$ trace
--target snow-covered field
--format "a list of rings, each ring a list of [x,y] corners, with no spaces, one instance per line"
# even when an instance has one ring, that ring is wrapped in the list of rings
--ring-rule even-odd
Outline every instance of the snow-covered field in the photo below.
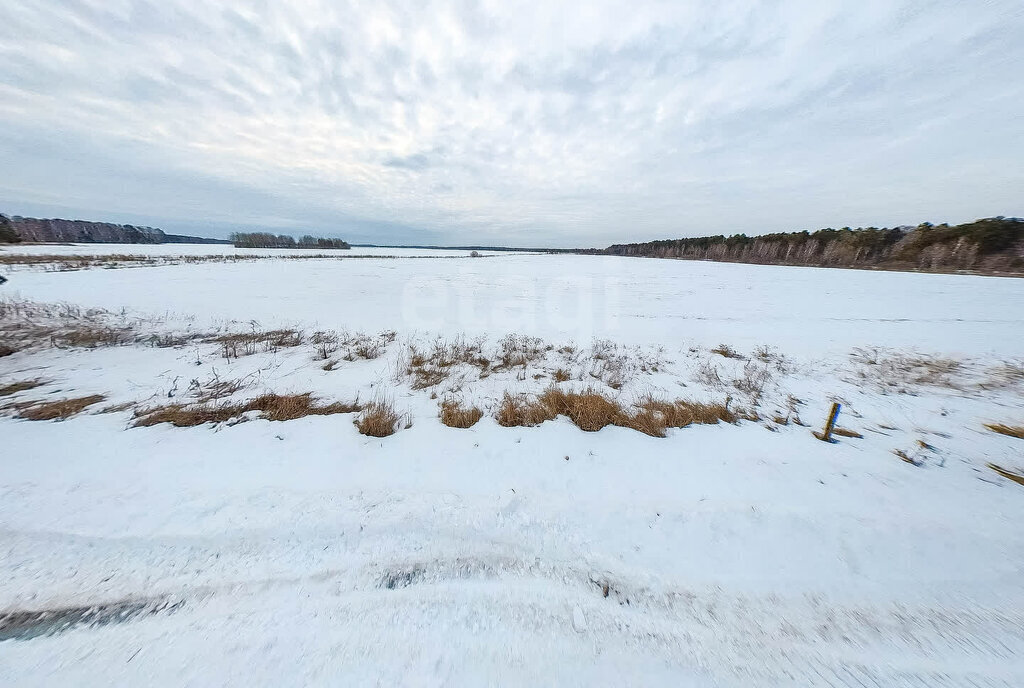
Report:
[[[466,256],[471,252],[467,250],[450,250],[374,247],[356,247],[346,250],[306,249],[259,249],[239,248],[226,244],[121,244],[79,243],[75,244],[17,244],[0,247],[0,254],[23,255],[111,255],[115,254],[157,256],[212,256],[216,255],[235,256],[257,256],[336,255],[340,257],[389,256],[405,257],[416,256],[444,257],[449,256]],[[487,255],[499,252],[477,251]]]
[[[987,467],[1024,468],[1024,441],[988,430],[985,423],[1024,424],[1024,280],[791,268],[585,256],[505,254],[480,258],[263,261],[56,272],[18,270],[0,292],[9,303],[0,337],[35,327],[122,326],[139,335],[203,334],[173,347],[136,343],[87,349],[39,344],[0,359],[0,385],[40,378],[44,384],[0,398],[1,404],[102,394],[105,400],[60,423],[0,417],[0,620],[0,685],[258,685],[1024,686],[1024,488]],[[760,420],[683,427],[657,439],[621,426],[585,433],[563,416],[534,427],[501,427],[493,416],[504,393],[537,393],[552,384],[557,370],[568,374],[563,389],[593,387],[626,406],[643,397],[725,400]],[[348,414],[189,427],[132,427],[132,405],[184,403],[227,379],[240,384],[227,401],[266,392],[311,393],[326,401],[390,399],[405,417],[398,433],[381,439],[359,435]],[[428,354],[440,345],[469,347],[493,362],[509,351],[528,353],[522,366],[454,364],[433,384],[417,388],[410,347]],[[305,342],[226,359],[212,335],[286,327],[303,330]],[[438,419],[438,402],[453,398],[481,407],[485,416],[470,429],[447,428]],[[833,400],[843,404],[839,425],[864,435],[827,444],[812,437]],[[308,338],[317,329],[340,332],[331,371]],[[70,303],[107,312],[35,308],[13,302]],[[377,358],[353,354],[346,342],[381,342]]]

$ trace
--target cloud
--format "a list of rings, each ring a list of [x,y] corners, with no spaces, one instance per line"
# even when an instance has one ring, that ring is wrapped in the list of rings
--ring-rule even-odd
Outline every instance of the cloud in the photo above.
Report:
[[[229,6],[180,0],[9,0],[0,7],[0,151],[5,162],[0,201],[8,212],[55,207],[97,218],[132,215],[158,226],[299,228],[340,234],[357,241],[585,245],[696,234],[969,219],[989,214],[1023,214],[1024,140],[1018,104],[1024,92],[1023,14],[1018,2],[761,2],[738,0],[701,8],[692,3],[378,3],[359,5],[327,0],[233,3]]]

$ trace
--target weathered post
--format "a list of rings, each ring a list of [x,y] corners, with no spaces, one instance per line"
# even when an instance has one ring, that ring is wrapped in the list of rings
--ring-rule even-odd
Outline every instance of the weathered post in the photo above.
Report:
[[[833,402],[823,432],[813,432],[814,436],[820,440],[830,443],[834,441],[831,437],[841,406],[838,402]]]

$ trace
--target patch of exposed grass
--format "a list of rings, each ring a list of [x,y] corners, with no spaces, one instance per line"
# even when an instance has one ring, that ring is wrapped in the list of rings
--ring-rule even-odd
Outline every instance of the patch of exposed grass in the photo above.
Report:
[[[737,359],[745,359],[742,355],[728,345],[723,343],[714,348],[710,349],[710,352],[726,358]]]
[[[731,411],[725,404],[696,402],[683,400],[667,401],[648,397],[640,400],[632,408],[625,408],[615,400],[592,388],[577,392],[569,392],[552,386],[536,397],[505,394],[496,414],[497,423],[507,427],[534,426],[563,414],[583,431],[595,431],[610,425],[630,428],[655,437],[664,437],[668,427],[682,428],[692,424],[714,424],[723,420],[730,423],[742,419],[756,419],[756,417]]]
[[[235,403],[174,404],[137,410],[133,427],[146,427],[162,423],[169,423],[177,427],[191,427],[209,423],[220,423],[237,419],[247,413],[258,412],[260,418],[272,421],[288,421],[311,415],[327,415],[356,412],[360,409],[358,401],[321,404],[310,393],[283,395],[268,393],[245,402]]]
[[[415,389],[424,389],[438,385],[453,374],[455,366],[463,364],[479,368],[481,377],[485,377],[491,365],[491,360],[482,354],[482,340],[467,341],[462,338],[447,340],[440,338],[433,342],[429,349],[422,349],[410,343],[404,365],[404,374],[412,378],[411,387]]]
[[[853,430],[839,427],[840,428],[833,428],[832,434],[837,435],[842,437],[863,439],[863,435]]]
[[[397,413],[392,402],[385,400],[377,400],[366,406],[354,421],[359,433],[369,436],[382,438],[394,434],[398,429],[402,417]]]
[[[465,407],[458,401],[453,399],[449,399],[442,402],[440,406],[440,418],[442,423],[446,426],[465,429],[471,427],[477,423],[483,415],[483,411],[475,406]]]
[[[581,392],[566,392],[556,387],[550,387],[541,394],[538,400],[554,415],[565,415],[582,430],[590,432],[599,430],[622,419],[624,412],[617,402],[606,397],[599,391],[589,388]]]
[[[24,419],[36,421],[53,420],[64,420],[79,413],[88,407],[102,401],[107,397],[97,394],[75,398],[68,398],[50,402],[36,402],[21,408],[17,412],[17,416]]]
[[[527,395],[512,395],[506,392],[495,415],[497,422],[501,425],[507,427],[535,426],[545,421],[557,417],[548,407],[537,399]]]
[[[1003,424],[985,424],[986,428],[994,432],[1016,438],[1024,439],[1024,426],[1011,426]]]
[[[231,396],[245,387],[248,383],[242,379],[228,379],[222,380],[215,374],[212,379],[204,382],[194,378],[189,385],[189,393],[197,403],[205,404]]]
[[[118,404],[109,405],[96,412],[102,414],[116,413],[126,411],[133,408],[135,406],[135,402],[126,402]]]
[[[569,372],[563,368],[559,368],[553,373],[552,377],[555,382],[565,382],[569,380],[571,376]]]
[[[1024,474],[1012,471],[992,463],[988,463],[987,466],[991,469],[1003,476],[1019,484],[1024,485]]]
[[[221,356],[228,359],[255,354],[261,350],[271,352],[284,348],[299,347],[305,340],[304,335],[299,331],[292,329],[281,329],[266,331],[257,330],[254,323],[252,331],[248,332],[220,335],[207,340],[221,345]]]
[[[20,381],[4,385],[0,385],[0,396],[8,396],[22,391],[26,391],[40,386],[47,383],[43,380],[36,378],[37,379],[32,379]]]

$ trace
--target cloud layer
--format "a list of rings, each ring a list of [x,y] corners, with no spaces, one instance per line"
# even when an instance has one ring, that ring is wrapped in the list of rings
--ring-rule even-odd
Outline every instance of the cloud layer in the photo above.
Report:
[[[238,226],[333,234],[359,241],[577,246],[688,235],[966,219],[993,214],[1024,214],[1024,129],[1020,104],[1024,95],[1024,11],[1018,0],[980,3],[914,1],[661,3],[346,2],[306,0],[217,3],[179,0],[8,0],[0,6],[0,202],[4,211],[131,221],[216,234]]]

